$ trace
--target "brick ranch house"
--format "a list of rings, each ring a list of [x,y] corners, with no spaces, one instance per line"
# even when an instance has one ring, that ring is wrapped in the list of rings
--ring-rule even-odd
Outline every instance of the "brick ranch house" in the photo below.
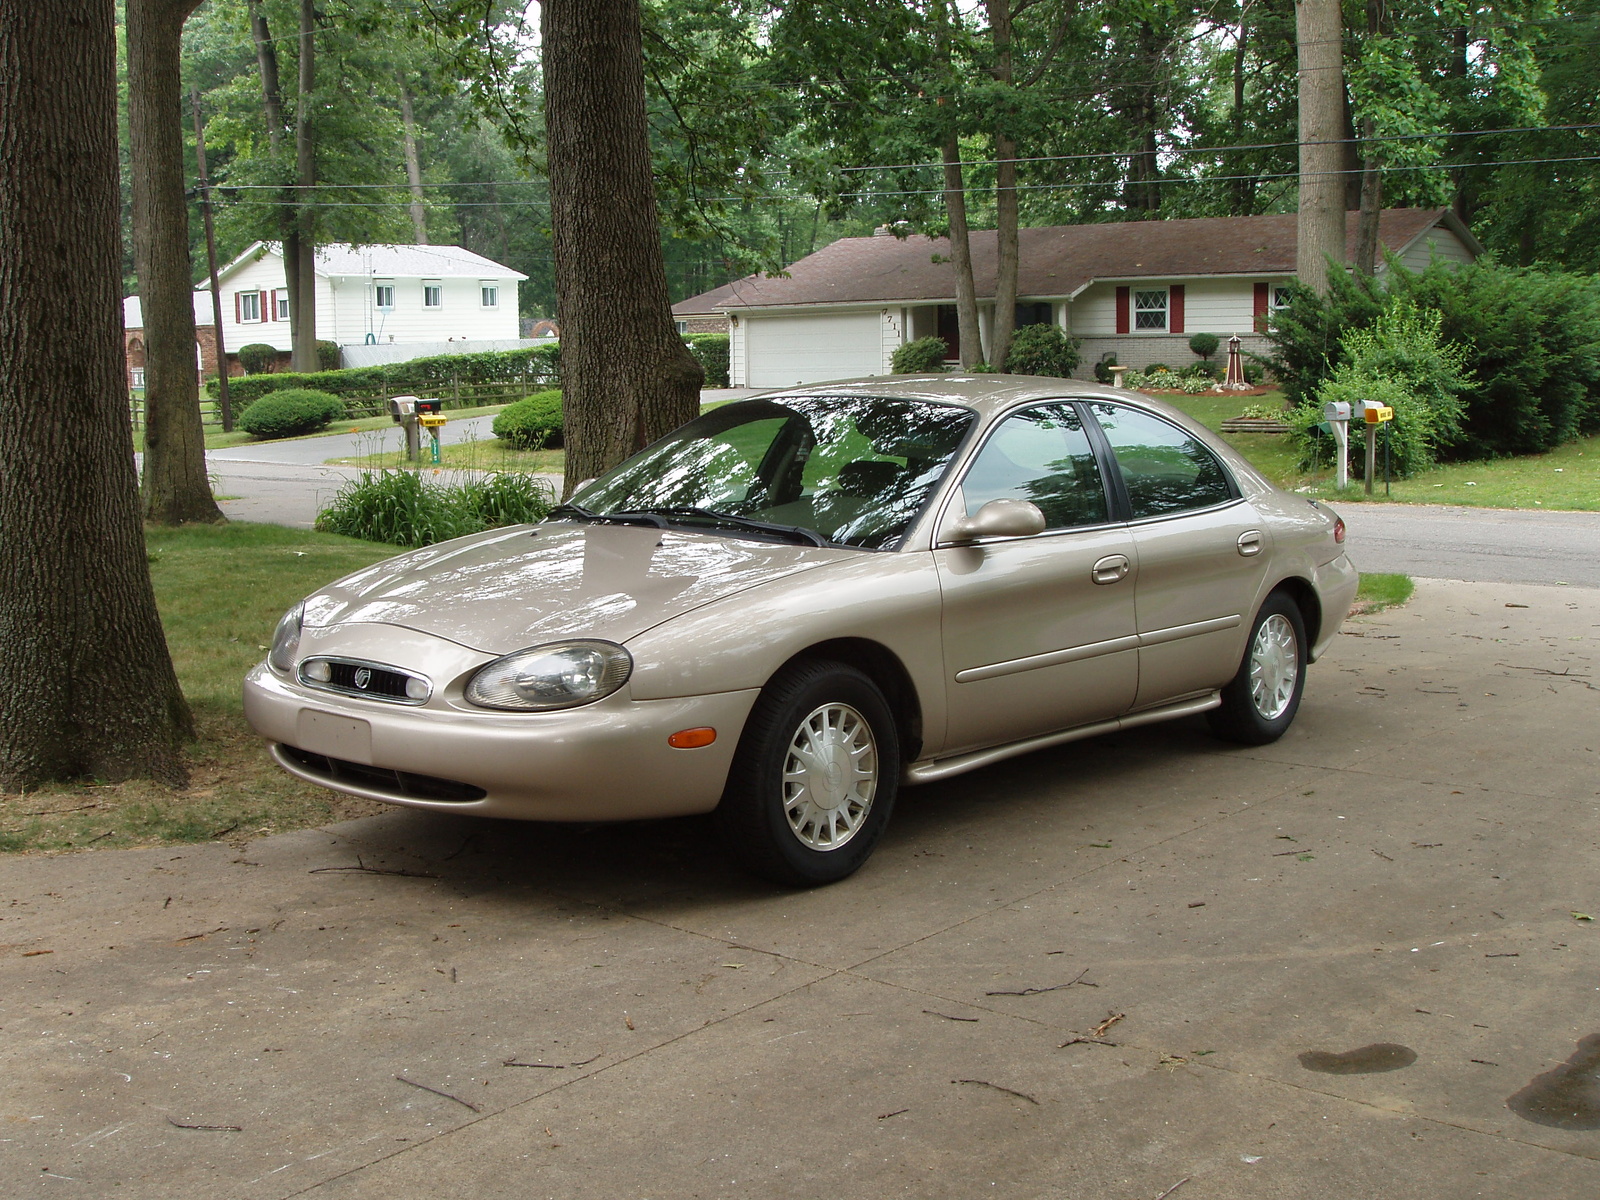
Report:
[[[1194,332],[1241,336],[1245,350],[1265,353],[1263,331],[1294,277],[1298,218],[1287,215],[1162,220],[1021,229],[1017,324],[1054,323],[1082,342],[1079,376],[1091,378],[1093,364],[1108,353],[1130,368],[1163,361],[1177,369],[1195,360],[1186,343]],[[844,238],[791,265],[783,278],[750,275],[674,305],[674,317],[684,325],[725,317],[730,335],[730,382],[735,387],[776,387],[890,373],[893,351],[910,340],[943,336],[954,362],[956,343],[953,270],[947,238],[896,237],[885,227],[870,237]],[[1392,209],[1380,214],[1380,245],[1410,269],[1423,270],[1434,258],[1466,264],[1483,252],[1481,244],[1449,209]],[[985,345],[992,323],[996,249],[993,229],[970,235]],[[1357,213],[1347,215],[1347,257],[1354,255]]]

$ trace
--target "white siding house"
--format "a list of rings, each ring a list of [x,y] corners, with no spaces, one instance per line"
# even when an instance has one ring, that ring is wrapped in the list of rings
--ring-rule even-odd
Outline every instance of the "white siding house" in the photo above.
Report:
[[[518,284],[526,275],[457,246],[331,244],[318,247],[316,262],[316,337],[343,345],[508,340],[518,339]],[[224,316],[223,340],[226,351],[235,354],[241,345],[263,343],[285,351],[290,348],[290,325],[283,257],[277,244],[257,242],[218,273]]]
[[[1109,353],[1125,366],[1143,367],[1160,361],[1178,369],[1194,360],[1187,341],[1196,332],[1240,336],[1246,350],[1262,354],[1268,347],[1262,334],[1294,277],[1296,217],[1290,215],[1151,221],[1021,229],[1017,323],[1054,323],[1082,342],[1079,374],[1088,378],[1095,363]],[[947,239],[895,236],[885,228],[872,237],[843,239],[791,265],[783,277],[748,276],[673,306],[680,322],[726,315],[730,333],[730,381],[734,387],[776,387],[890,373],[894,351],[909,340],[942,335],[955,359],[954,283]],[[1380,244],[1410,270],[1423,270],[1434,260],[1470,263],[1483,249],[1450,210],[1385,210],[1380,221]],[[992,321],[995,271],[995,236],[992,230],[972,234],[972,252],[985,345]],[[1353,250],[1356,214],[1351,213],[1347,230]]]

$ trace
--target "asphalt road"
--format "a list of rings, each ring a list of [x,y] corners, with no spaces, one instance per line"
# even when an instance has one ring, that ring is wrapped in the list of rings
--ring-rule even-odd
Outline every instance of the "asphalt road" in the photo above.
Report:
[[[1337,506],[1349,529],[1349,554],[1360,571],[1404,573],[1414,577],[1600,587],[1600,513],[1486,509],[1460,507],[1363,503]]]

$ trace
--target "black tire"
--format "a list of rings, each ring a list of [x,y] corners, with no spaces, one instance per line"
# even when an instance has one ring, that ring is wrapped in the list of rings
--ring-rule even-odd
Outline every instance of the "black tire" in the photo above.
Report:
[[[1303,618],[1297,605],[1286,593],[1275,592],[1266,599],[1252,624],[1237,674],[1221,691],[1222,705],[1206,713],[1213,732],[1223,739],[1246,745],[1261,745],[1275,741],[1285,733],[1295,718],[1304,688],[1306,661],[1306,636]],[[1283,671],[1292,666],[1293,681],[1285,680]],[[1285,638],[1292,638],[1292,647],[1285,644]]]
[[[729,853],[752,873],[788,886],[815,886],[842,880],[856,871],[871,854],[889,820],[898,789],[900,762],[897,727],[881,691],[864,672],[837,662],[820,660],[797,663],[773,678],[763,690],[745,726],[714,821]],[[825,763],[802,757],[795,748],[807,730],[827,748]],[[847,778],[850,767],[873,772],[871,781]],[[784,780],[792,750],[799,769],[794,778]]]

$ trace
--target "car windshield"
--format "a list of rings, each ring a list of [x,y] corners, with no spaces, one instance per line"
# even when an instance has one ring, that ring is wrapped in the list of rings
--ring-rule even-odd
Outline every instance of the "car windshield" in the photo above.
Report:
[[[807,396],[734,402],[706,413],[584,487],[551,516],[561,518],[640,521],[879,549],[893,549],[928,499],[975,416],[971,409],[904,399]]]

